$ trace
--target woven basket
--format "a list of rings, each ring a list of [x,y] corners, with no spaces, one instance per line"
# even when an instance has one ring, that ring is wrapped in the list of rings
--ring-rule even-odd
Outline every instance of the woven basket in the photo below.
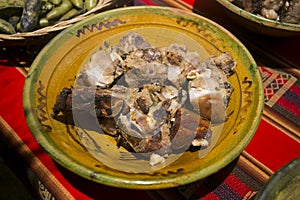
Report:
[[[82,20],[91,15],[95,13],[97,13],[114,8],[131,5],[133,1],[123,0],[99,0],[99,1],[96,7],[91,10],[86,12],[71,19],[64,21],[62,21],[56,24],[49,26],[30,32],[26,32],[22,33],[20,32],[13,34],[0,34],[0,46],[9,46],[34,44],[38,44],[41,42],[46,42],[50,39],[54,37],[58,32],[68,27],[77,22]]]

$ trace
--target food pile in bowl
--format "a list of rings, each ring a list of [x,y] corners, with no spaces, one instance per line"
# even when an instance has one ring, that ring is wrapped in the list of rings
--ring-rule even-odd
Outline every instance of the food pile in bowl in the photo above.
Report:
[[[62,118],[61,114],[65,115],[72,114],[80,127],[85,110],[88,115],[95,113],[102,132],[115,138],[117,146],[121,146],[130,151],[137,153],[142,153],[145,158],[150,160],[150,165],[155,165],[164,162],[164,158],[175,152],[184,152],[192,146],[194,150],[207,147],[211,145],[212,134],[220,134],[210,130],[210,126],[222,123],[226,120],[226,111],[233,88],[228,80],[229,76],[233,74],[236,63],[230,53],[221,53],[203,60],[197,52],[191,52],[183,45],[174,43],[167,47],[155,48],[139,34],[134,32],[129,32],[115,45],[110,48],[97,50],[83,67],[77,77],[76,84],[71,88],[63,88],[57,99],[53,108],[53,118]],[[80,113],[77,117],[75,113]]]
[[[218,3],[223,6],[226,11],[230,14],[228,16],[234,20],[241,28],[245,28],[255,33],[262,34],[262,35],[282,37],[283,36],[292,36],[300,34],[300,0],[217,0]]]
[[[245,10],[251,13],[265,17],[267,19],[274,20],[287,23],[296,24],[300,24],[300,0],[230,0],[232,3]]]

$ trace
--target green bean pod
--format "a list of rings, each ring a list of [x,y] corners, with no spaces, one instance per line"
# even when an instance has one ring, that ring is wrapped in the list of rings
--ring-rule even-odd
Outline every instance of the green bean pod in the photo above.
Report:
[[[81,9],[83,8],[83,0],[70,0],[75,7]]]
[[[49,22],[48,19],[44,18],[41,18],[39,21],[39,23],[40,27],[44,27],[49,26]]]
[[[84,13],[84,12],[83,8],[82,10],[75,9],[77,8],[73,8],[70,10],[59,19],[59,21],[69,20],[70,19],[83,13]]]
[[[15,28],[16,30],[20,32],[21,30],[21,23],[20,22],[18,23],[17,24]]]
[[[95,8],[98,2],[98,0],[85,0],[85,7],[87,10],[88,11],[94,8],[94,6]]]
[[[5,20],[0,18],[0,32],[3,33],[8,34],[12,34],[16,33],[15,29],[14,28],[10,23]]]
[[[73,4],[68,0],[62,0],[62,2],[59,6],[55,7],[48,13],[47,13],[46,17],[49,21],[55,19],[56,19],[62,16],[66,13],[73,8]]]

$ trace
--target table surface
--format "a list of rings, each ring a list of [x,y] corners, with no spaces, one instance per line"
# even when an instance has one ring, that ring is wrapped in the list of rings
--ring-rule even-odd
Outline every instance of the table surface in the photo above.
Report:
[[[130,196],[131,199],[251,199],[259,189],[263,186],[273,173],[289,162],[300,156],[300,97],[299,67],[300,63],[299,49],[300,43],[300,36],[286,37],[274,37],[258,35],[243,28],[227,17],[226,13],[218,3],[212,0],[187,0],[183,1],[177,0],[167,0],[163,1],[153,0],[134,0],[135,5],[156,5],[171,6],[197,13],[215,21],[233,33],[249,50],[258,64],[262,77],[265,95],[265,106],[261,122],[252,140],[239,157],[225,168],[203,180],[176,188],[146,191],[121,189],[94,183],[82,178],[63,168],[49,157],[39,146],[31,134],[26,124],[22,104],[22,92],[27,71],[36,54],[40,51],[41,45],[31,45],[23,47],[11,46],[0,49],[0,82],[1,86],[0,95],[0,136],[11,153],[16,153],[26,170],[23,171],[28,180],[39,196],[43,199],[118,199]]]

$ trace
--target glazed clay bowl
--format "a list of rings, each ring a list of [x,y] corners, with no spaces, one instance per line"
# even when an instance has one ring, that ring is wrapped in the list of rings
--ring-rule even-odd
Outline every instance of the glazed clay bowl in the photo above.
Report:
[[[24,109],[28,125],[34,137],[44,150],[56,161],[67,169],[85,178],[99,183],[122,188],[148,189],[167,188],[187,184],[206,177],[220,170],[240,155],[253,136],[259,124],[263,108],[263,87],[259,71],[253,58],[244,46],[231,33],[212,21],[201,16],[177,9],[164,7],[130,7],[103,12],[82,21],[62,32],[44,47],[33,63],[28,74],[24,89]],[[52,108],[55,103],[57,96],[64,87],[72,87],[78,71],[95,50],[115,44],[128,32],[134,32],[138,33],[155,47],[161,47],[176,43],[185,45],[189,50],[198,52],[204,58],[223,52],[229,52],[237,63],[236,71],[229,79],[235,89],[226,112],[229,117],[222,126],[216,129],[217,140],[212,148],[200,155],[199,151],[187,151],[174,159],[173,155],[168,156],[165,163],[151,167],[146,160],[128,156],[128,152],[118,149],[113,141],[102,135],[90,130],[79,129],[74,125],[61,122],[52,118]],[[172,163],[167,161],[173,159]],[[133,170],[139,168],[138,172]],[[79,136],[84,136],[84,140]]]
[[[299,199],[300,193],[300,157],[291,161],[274,173],[263,187],[257,194],[255,197],[255,200],[279,200],[283,199],[286,200]]]
[[[232,21],[233,19],[237,24],[246,29],[254,33],[268,36],[272,36],[281,37],[300,35],[300,24],[283,23],[275,20],[271,20],[264,17],[253,14],[247,11],[240,8],[232,3],[228,0],[217,0],[218,3],[227,11],[228,11],[228,15]]]

